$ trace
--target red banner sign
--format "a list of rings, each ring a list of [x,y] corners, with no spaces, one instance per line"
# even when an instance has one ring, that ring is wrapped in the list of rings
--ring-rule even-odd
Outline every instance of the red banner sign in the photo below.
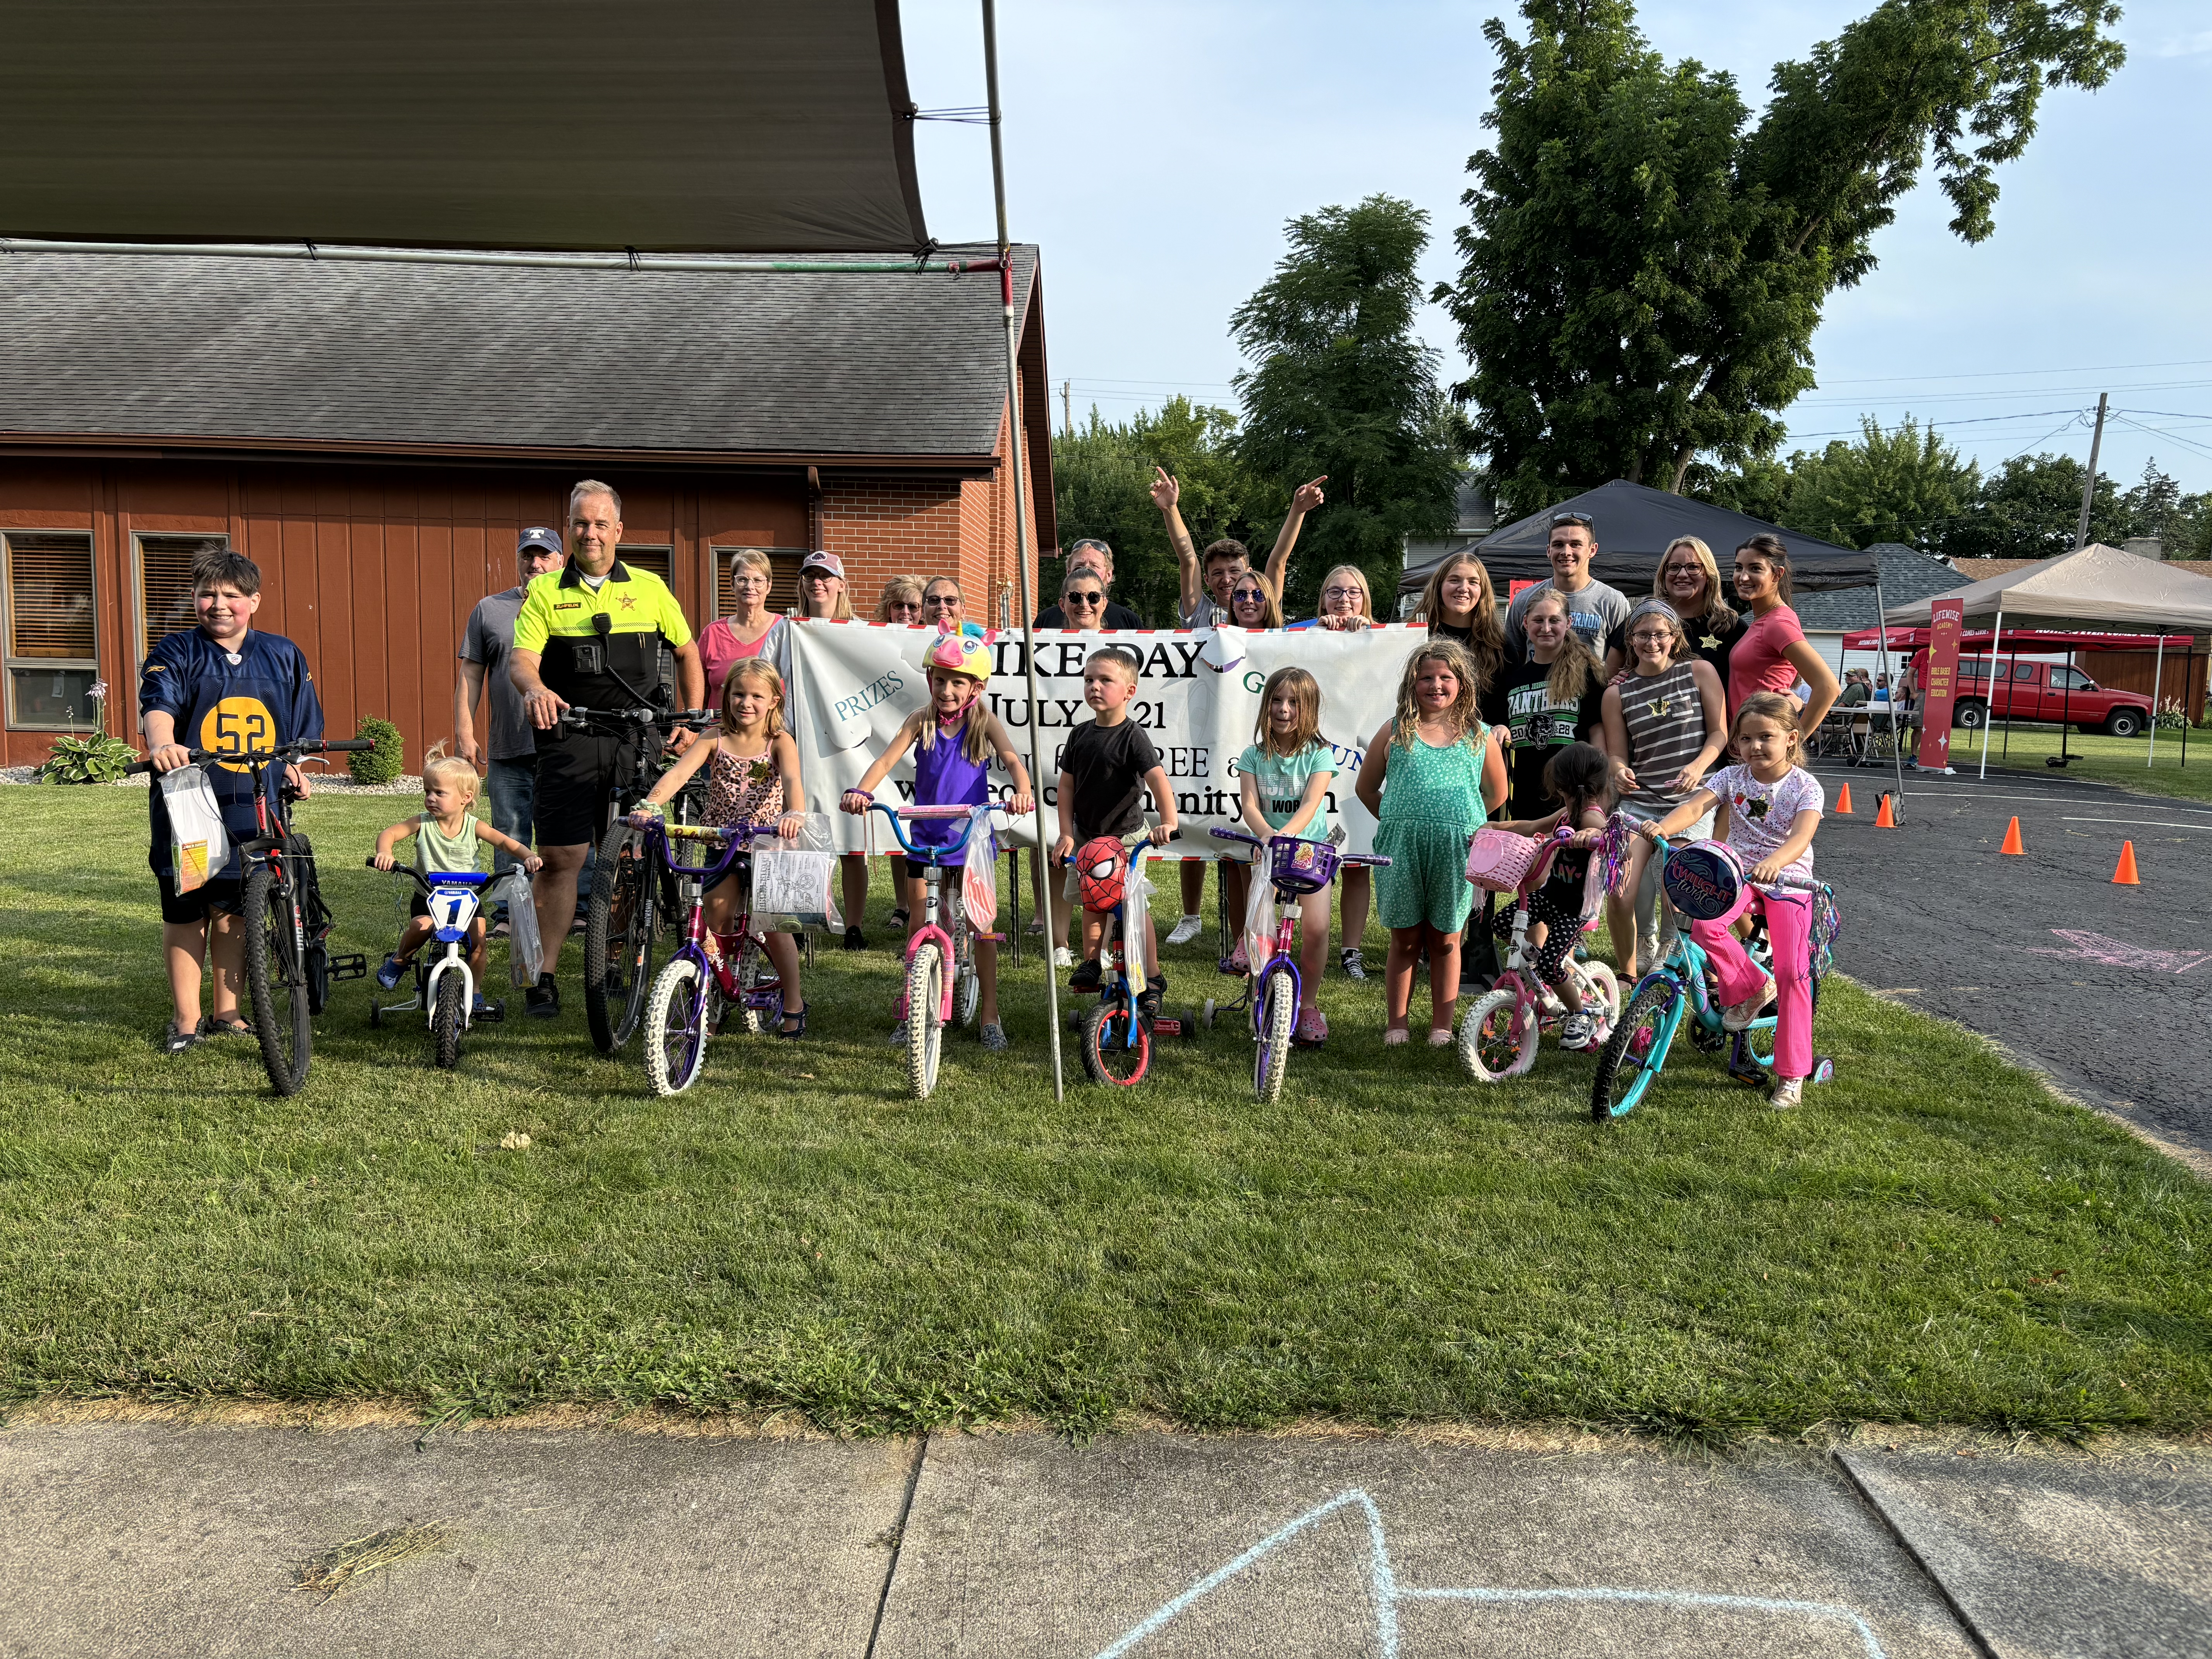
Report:
[[[1925,690],[1921,716],[1922,736],[1917,758],[1922,769],[1948,769],[1948,753],[1958,679],[1960,638],[1963,629],[1963,600],[1938,599],[1931,606],[1931,640],[1928,650]]]

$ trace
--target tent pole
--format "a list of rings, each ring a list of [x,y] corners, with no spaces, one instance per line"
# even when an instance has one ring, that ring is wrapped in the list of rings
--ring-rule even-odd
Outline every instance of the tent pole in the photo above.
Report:
[[[2069,676],[2062,692],[2062,753],[2058,763],[2062,769],[2069,763],[2071,757],[2069,744],[2070,738],[2070,692],[2075,655],[2074,649],[2069,647],[2067,663]]]
[[[1985,781],[1991,717],[1994,711],[1994,697],[2002,641],[2002,609],[2000,602],[1990,648],[1990,668],[1986,682],[1987,699],[1984,703],[1983,742],[1978,781]],[[2009,680],[2007,681],[2008,710],[2010,703]]]
[[[2164,635],[2162,631],[2159,637],[2157,654],[2155,662],[2153,702],[2153,714],[2147,735],[2148,741],[2146,767],[2149,769],[2154,758],[2155,734],[2160,708],[2160,693],[2162,684],[2162,661]]]
[[[2006,715],[2004,742],[2001,757],[2008,760],[2008,752],[2013,701],[2010,691],[2010,685],[2017,683],[2017,640],[2008,667],[2008,705]]]
[[[1898,713],[1903,689],[1897,677],[1891,674],[1887,647],[1886,606],[1877,559],[1875,569],[1880,653],[1881,674],[1891,679],[1891,695],[1887,707],[1890,723],[1896,784],[1892,820],[1902,823],[1905,796],[1903,786],[1902,739]]]
[[[1045,774],[1041,765],[1039,705],[1035,661],[1033,585],[1026,549],[1029,538],[1024,484],[1026,477],[1018,378],[1019,325],[1014,306],[1013,270],[1008,232],[996,43],[994,0],[981,0],[988,117],[1005,327],[1010,476],[1014,532],[1014,559],[1018,574],[1029,720],[1030,756],[1039,872],[1045,870],[1052,842],[1047,836]],[[1048,920],[1046,944],[1041,954],[1046,983],[1054,1102],[1064,1100],[1060,1030],[1050,919],[1054,915],[1048,902],[1041,907]]]

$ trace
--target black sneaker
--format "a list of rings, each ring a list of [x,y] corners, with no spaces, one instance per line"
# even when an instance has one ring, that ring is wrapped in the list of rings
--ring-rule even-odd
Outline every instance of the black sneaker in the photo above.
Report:
[[[188,1032],[172,1022],[167,1028],[161,1042],[161,1051],[165,1055],[172,1057],[181,1054],[198,1044],[203,1040],[196,1029]]]
[[[1364,952],[1360,947],[1346,947],[1340,951],[1340,966],[1344,974],[1355,981],[1364,981],[1368,976],[1364,960]]]
[[[1153,975],[1147,979],[1145,988],[1136,999],[1136,1006],[1139,1013],[1148,1018],[1158,1018],[1166,985],[1164,975]]]
[[[866,949],[866,939],[860,926],[854,925],[847,927],[843,938],[843,948],[848,951],[857,951]]]
[[[526,989],[524,997],[526,1011],[530,1016],[543,1019],[556,1018],[560,1009],[560,998],[555,977],[551,973],[543,973],[535,985]]]
[[[1072,992],[1081,994],[1091,994],[1099,992],[1103,980],[1099,960],[1096,957],[1089,957],[1075,968],[1068,987]]]

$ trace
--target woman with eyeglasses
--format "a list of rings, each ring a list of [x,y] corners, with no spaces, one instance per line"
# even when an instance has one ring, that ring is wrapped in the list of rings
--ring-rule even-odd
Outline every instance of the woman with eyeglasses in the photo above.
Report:
[[[702,630],[699,641],[707,687],[705,708],[719,708],[723,684],[735,662],[757,658],[769,661],[788,684],[790,672],[788,634],[783,617],[772,614],[768,607],[773,569],[768,554],[757,548],[739,548],[729,556],[730,611]]]
[[[884,585],[874,617],[879,623],[890,625],[915,626],[921,623],[923,606],[923,581],[917,575],[899,575],[892,578]]]
[[[1680,536],[1668,544],[1655,572],[1650,597],[1669,607],[1680,620],[1690,653],[1711,665],[1726,687],[1730,653],[1744,631],[1744,621],[1731,606],[1715,557],[1708,545],[1696,536]],[[1613,679],[1619,685],[1634,671],[1637,659],[1625,623],[1607,636],[1607,653],[1619,653],[1626,665]]]

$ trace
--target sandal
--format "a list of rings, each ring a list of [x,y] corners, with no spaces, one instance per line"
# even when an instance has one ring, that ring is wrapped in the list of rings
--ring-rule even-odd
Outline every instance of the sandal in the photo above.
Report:
[[[795,1040],[805,1036],[807,1028],[807,1010],[803,1007],[796,1012],[786,1010],[781,1015],[778,1028],[775,1034],[777,1038],[786,1040]],[[798,1023],[796,1029],[790,1029],[787,1023],[795,1019]]]
[[[197,1029],[187,1031],[173,1022],[167,1028],[161,1043],[163,1054],[173,1057],[185,1053],[202,1041]]]
[[[1456,1041],[1455,1033],[1452,1028],[1431,1028],[1428,1036],[1429,1047],[1438,1048],[1449,1046]]]
[[[218,1036],[252,1036],[254,1033],[252,1025],[243,1018],[220,1020],[211,1015],[206,1015],[198,1022],[196,1035],[202,1039]]]
[[[1386,1026],[1382,1039],[1385,1046],[1400,1046],[1410,1042],[1410,1028],[1403,1024]]]

